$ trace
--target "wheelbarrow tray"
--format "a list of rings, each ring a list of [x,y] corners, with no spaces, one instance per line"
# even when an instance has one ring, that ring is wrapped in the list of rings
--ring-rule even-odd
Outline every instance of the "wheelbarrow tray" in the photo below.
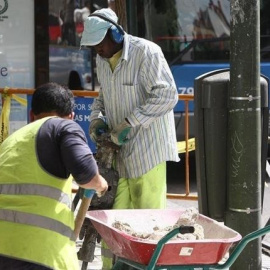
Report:
[[[134,237],[111,226],[115,221],[119,221],[127,223],[137,232],[146,232],[150,230],[156,225],[160,227],[173,226],[177,221],[185,209],[167,209],[163,210],[155,209],[141,209],[137,210],[104,210],[88,211],[87,216],[110,249],[115,255],[144,265],[148,264],[157,245],[158,240],[151,240]],[[189,240],[171,239],[165,244],[156,264],[161,265],[215,264],[219,262],[233,244],[241,239],[241,234],[220,223],[203,215],[199,214],[199,217],[196,223],[201,225],[204,229],[204,240]]]

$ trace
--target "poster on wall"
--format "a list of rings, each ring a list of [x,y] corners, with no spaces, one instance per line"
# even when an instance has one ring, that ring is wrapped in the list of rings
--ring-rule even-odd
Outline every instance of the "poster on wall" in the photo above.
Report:
[[[91,110],[91,106],[94,100],[93,98],[81,97],[75,97],[74,119],[74,121],[78,123],[81,127],[85,133],[88,144],[91,149],[93,153],[96,153],[96,145],[91,139],[89,135],[89,127]],[[32,95],[28,95],[27,98],[28,104],[27,108],[28,112],[28,117],[30,113],[30,105],[32,101]]]
[[[88,144],[94,154],[96,151],[96,144],[90,139],[89,132],[90,117],[91,111],[91,106],[94,100],[93,98],[76,97],[75,99],[75,103],[74,114],[75,112],[74,120],[81,126],[84,131],[86,135],[87,141],[88,139]]]
[[[10,88],[34,88],[34,67],[35,69],[34,60],[34,0],[20,0],[18,5],[18,1],[10,0],[0,0],[0,88],[4,88],[8,90]],[[11,98],[11,107],[9,121],[9,132],[10,134],[27,123],[27,108],[24,102],[21,103]],[[18,94],[18,96],[26,100],[26,95],[22,95]],[[2,101],[1,103],[0,112],[2,112]]]

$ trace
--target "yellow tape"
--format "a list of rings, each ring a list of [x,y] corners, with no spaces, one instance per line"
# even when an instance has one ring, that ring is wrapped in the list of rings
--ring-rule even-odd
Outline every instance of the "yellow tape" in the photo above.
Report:
[[[11,98],[15,100],[19,103],[24,106],[27,106],[27,99],[25,99],[14,94],[13,95],[12,93]]]
[[[179,141],[181,142],[177,142],[178,153],[185,153],[186,151],[186,142],[184,141]],[[188,140],[188,150],[189,152],[195,150],[195,138],[192,138]]]
[[[9,133],[9,120],[10,114],[11,100],[12,98],[22,105],[25,106],[27,106],[27,100],[18,96],[14,94],[9,94],[8,92],[9,88],[7,87],[5,87],[2,96],[2,109],[0,117],[0,146],[4,140],[8,137]]]
[[[0,120],[0,144],[8,137],[9,133],[9,119],[10,111],[11,97],[12,96],[8,95],[8,89],[6,86],[4,89],[4,93],[2,96],[2,108]]]

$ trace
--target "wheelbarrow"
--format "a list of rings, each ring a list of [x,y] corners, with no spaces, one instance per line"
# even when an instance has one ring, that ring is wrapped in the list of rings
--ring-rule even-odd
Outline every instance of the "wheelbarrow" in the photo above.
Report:
[[[87,216],[113,253],[118,257],[113,269],[125,269],[124,265],[129,265],[136,269],[148,270],[169,269],[180,269],[193,270],[198,269],[202,270],[219,269],[228,269],[235,261],[247,244],[251,241],[265,234],[270,231],[270,226],[261,229],[251,233],[242,238],[240,234],[232,229],[212,219],[200,214],[196,223],[200,224],[204,229],[204,239],[200,240],[183,240],[173,237],[185,230],[185,227],[180,227],[172,230],[159,240],[151,240],[135,237],[117,229],[112,226],[113,222],[121,220],[123,223],[127,223],[132,227],[139,231],[146,231],[158,224],[163,227],[170,226],[176,223],[178,219],[185,209],[167,209],[163,210],[157,209],[142,209],[138,210],[100,210],[87,212]],[[225,256],[232,246],[235,247],[226,262],[221,263]]]

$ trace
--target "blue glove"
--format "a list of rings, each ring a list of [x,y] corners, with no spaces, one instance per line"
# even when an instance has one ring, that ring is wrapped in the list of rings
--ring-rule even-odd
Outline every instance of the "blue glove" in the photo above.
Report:
[[[125,120],[114,128],[111,133],[111,138],[112,142],[113,142],[118,145],[121,145],[127,142],[128,141],[127,136],[130,131],[132,127],[129,123]]]
[[[99,136],[103,133],[107,132],[108,130],[108,126],[101,118],[97,118],[97,119],[92,120],[90,124],[89,133],[90,137],[93,142],[96,142],[98,137]]]

